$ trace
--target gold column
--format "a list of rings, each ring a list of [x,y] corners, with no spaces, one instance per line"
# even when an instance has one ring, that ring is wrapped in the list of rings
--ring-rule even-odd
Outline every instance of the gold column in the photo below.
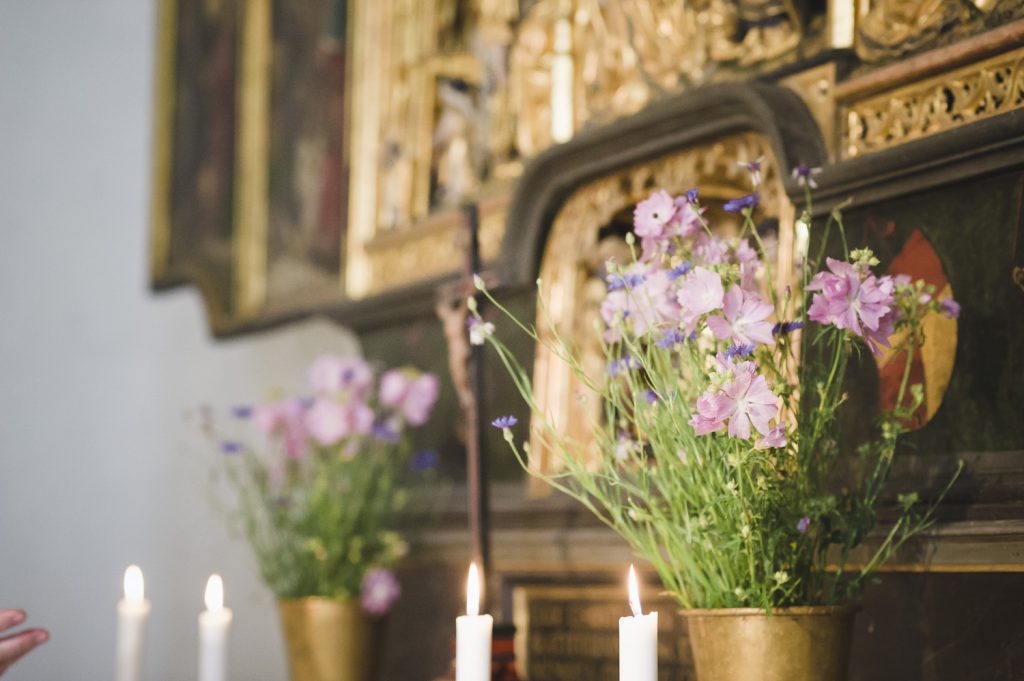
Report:
[[[272,37],[271,19],[272,11],[271,0],[247,0],[243,9],[241,41],[239,54],[240,70],[237,84],[238,126],[236,137],[235,229],[233,256],[233,271],[235,298],[233,311],[241,320],[255,316],[264,308],[267,294],[268,166],[269,138],[269,90]]]

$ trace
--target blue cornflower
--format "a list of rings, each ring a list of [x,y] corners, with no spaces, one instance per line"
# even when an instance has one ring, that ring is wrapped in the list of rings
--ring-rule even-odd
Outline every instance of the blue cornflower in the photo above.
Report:
[[[821,173],[822,168],[812,168],[805,164],[800,164],[792,170],[792,177],[796,180],[799,185],[812,188],[817,188],[817,184],[813,178],[817,174]]]
[[[692,268],[692,264],[688,261],[686,261],[668,272],[668,278],[671,280],[675,280],[687,274]]]
[[[698,188],[692,188],[686,192],[686,199],[689,203],[693,204],[697,202],[698,194]]]
[[[226,441],[221,441],[219,448],[222,454],[236,454],[242,452],[244,448],[242,444],[236,441]]]
[[[375,423],[372,428],[372,435],[374,438],[383,442],[392,443],[397,443],[400,439],[399,433],[392,429],[385,423]]]
[[[656,343],[659,347],[666,349],[672,349],[674,346],[687,340],[687,336],[674,328],[665,332],[664,337]]]
[[[251,417],[253,413],[253,407],[246,405],[239,405],[231,408],[231,415],[237,419],[247,419]]]
[[[491,423],[492,426],[499,429],[505,429],[510,428],[518,423],[518,419],[512,415],[497,417]]]
[[[776,323],[772,330],[773,335],[786,335],[803,327],[803,323],[800,319],[795,321]]]
[[[607,276],[608,287],[608,291],[620,290],[626,288],[635,288],[639,286],[644,282],[645,278],[643,274],[628,274],[624,275],[616,274],[612,274]]]
[[[724,354],[727,359],[732,359],[740,357],[745,357],[751,355],[755,349],[755,344],[747,344],[745,345],[733,345],[726,349]]]
[[[636,358],[628,355],[620,359],[613,360],[608,364],[607,372],[609,376],[615,376],[623,372],[642,367],[640,363]]]
[[[727,212],[736,213],[740,213],[746,208],[751,208],[758,205],[759,201],[759,195],[756,191],[752,193],[735,199],[731,199],[725,202],[723,209]]]
[[[424,450],[414,454],[410,464],[413,471],[418,472],[423,472],[434,469],[437,465],[439,461],[439,456],[437,450]]]

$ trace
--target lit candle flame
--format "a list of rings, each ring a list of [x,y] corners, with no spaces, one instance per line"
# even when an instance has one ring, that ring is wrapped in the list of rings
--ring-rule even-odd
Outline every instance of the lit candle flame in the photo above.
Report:
[[[223,582],[219,574],[212,574],[209,578],[206,587],[204,597],[205,603],[207,610],[214,612],[219,611],[223,608],[224,599]]]
[[[479,615],[480,608],[481,586],[480,578],[477,566],[475,562],[470,565],[468,574],[467,585],[467,605],[466,609],[467,615],[474,616]]]
[[[127,602],[138,604],[144,602],[144,581],[142,571],[138,566],[133,564],[126,569],[123,580],[124,596]]]
[[[633,616],[638,617],[642,616],[642,611],[639,594],[638,582],[633,565],[631,563],[629,571],[628,583],[629,603]]]

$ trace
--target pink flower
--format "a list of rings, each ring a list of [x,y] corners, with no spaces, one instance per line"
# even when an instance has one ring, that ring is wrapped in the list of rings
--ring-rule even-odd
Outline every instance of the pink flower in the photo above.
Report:
[[[613,343],[621,340],[621,332],[626,319],[629,315],[629,298],[627,292],[620,289],[608,293],[602,302],[600,312],[605,324],[605,330],[604,337],[606,342]]]
[[[817,292],[808,311],[809,318],[823,324],[832,324],[841,329],[846,329],[858,336],[866,338],[873,351],[878,353],[878,344],[888,345],[887,337],[883,340],[880,336],[887,330],[888,322],[895,322],[892,305],[894,301],[893,292],[896,284],[892,278],[887,276],[879,278],[865,268],[828,258],[827,263],[830,272],[818,272],[806,289]]]
[[[346,437],[355,434],[366,434],[371,431],[374,419],[373,411],[364,403],[357,401],[342,403],[320,398],[314,404],[306,414],[305,424],[312,438],[323,446],[333,446]]]
[[[370,570],[365,574],[362,585],[361,603],[365,611],[374,615],[382,615],[388,611],[401,594],[401,588],[391,571],[380,568],[375,568]]]
[[[699,317],[703,314],[721,308],[724,301],[724,291],[720,275],[702,267],[696,267],[686,278],[678,289],[677,296],[678,303],[683,307],[687,333],[692,332]]]
[[[253,419],[257,427],[269,437],[282,437],[286,455],[290,458],[297,459],[304,458],[307,448],[305,421],[305,410],[300,402],[292,400],[257,406],[253,411]]]
[[[652,329],[666,322],[678,322],[680,309],[675,299],[674,284],[667,271],[659,268],[646,273],[642,287],[632,292],[631,320],[633,327],[633,333],[637,336],[642,336]]]
[[[707,393],[697,400],[696,408],[697,414],[689,421],[699,436],[720,430],[727,420],[729,436],[748,440],[751,436],[751,426],[764,436],[769,434],[769,422],[779,414],[779,399],[769,388],[764,377],[756,373],[753,362],[734,363],[734,379],[726,383],[719,393]]]
[[[629,330],[633,335],[640,337],[666,323],[675,323],[679,322],[680,308],[675,299],[674,281],[669,272],[662,269],[643,270],[634,266],[622,279],[633,283],[627,284],[625,288],[617,288],[608,293],[601,307],[601,313],[606,325],[605,338],[607,342],[615,342],[619,340],[623,330]]]
[[[688,423],[693,426],[697,435],[704,435],[721,430],[725,425],[727,403],[721,395],[711,395],[705,394],[698,398],[696,405],[696,412]]]
[[[380,385],[380,401],[384,406],[396,408],[409,424],[415,426],[423,425],[428,419],[439,392],[439,382],[437,376],[430,374],[422,374],[406,369],[390,370],[382,377]]]
[[[342,391],[347,391],[361,399],[365,398],[372,385],[373,373],[367,363],[361,359],[350,357],[339,357],[331,355],[324,355],[315,360],[309,371],[309,383],[317,394],[326,396],[333,395]]]
[[[735,344],[745,346],[756,342],[771,346],[774,342],[772,335],[772,324],[766,320],[774,311],[772,305],[763,300],[759,294],[741,289],[739,285],[733,285],[724,297],[723,313],[709,317],[707,321],[708,326],[719,339],[733,339]]]
[[[697,262],[709,265],[725,264],[729,259],[729,247],[726,241],[720,237],[710,236],[703,232],[697,235],[696,246],[694,250],[694,255]]]
[[[760,438],[755,444],[755,448],[760,450],[785,447],[787,443],[785,431],[782,425],[778,425],[770,430],[768,434]]]
[[[736,260],[739,265],[741,274],[741,287],[747,290],[756,291],[757,287],[756,277],[761,267],[761,262],[757,251],[752,247],[747,239],[740,239],[735,248],[735,254]]]
[[[634,233],[643,239],[659,239],[665,236],[666,227],[676,214],[676,205],[672,197],[663,190],[659,190],[636,205],[634,212]]]
[[[674,201],[676,209],[675,214],[668,225],[668,233],[672,236],[683,238],[691,237],[701,231],[701,212],[691,203],[684,197],[677,197]]]

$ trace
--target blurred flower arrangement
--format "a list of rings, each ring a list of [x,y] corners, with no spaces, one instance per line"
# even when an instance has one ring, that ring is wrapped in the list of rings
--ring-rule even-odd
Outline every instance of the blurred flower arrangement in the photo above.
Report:
[[[341,600],[360,599],[365,611],[379,615],[387,611],[400,594],[400,587],[390,569],[408,548],[397,529],[398,515],[409,499],[407,484],[415,476],[430,475],[437,462],[436,451],[413,453],[408,430],[425,425],[438,396],[438,377],[409,368],[387,370],[378,379],[371,365],[360,359],[325,355],[316,360],[309,371],[310,397],[282,400],[253,407],[235,407],[233,417],[251,422],[263,437],[261,447],[251,447],[242,440],[221,440],[220,449],[226,455],[228,476],[238,493],[238,516],[259,563],[263,579],[279,599],[291,599],[315,596]]]
[[[760,198],[756,192],[726,202],[723,209],[743,219],[737,238],[723,238],[708,223],[696,189],[680,197],[658,190],[635,206],[633,231],[627,237],[633,261],[607,264],[607,293],[601,308],[606,376],[589,376],[574,345],[549,322],[551,342],[543,340],[534,327],[520,323],[476,280],[477,287],[527,334],[568,364],[591,393],[578,399],[600,399],[602,416],[592,427],[594,443],[570,440],[535,403],[529,375],[473,305],[475,340],[493,345],[533,414],[532,432],[559,463],[558,471],[538,473],[528,465],[529,446],[516,444],[514,415],[495,419],[523,467],[581,502],[656,568],[665,588],[683,608],[777,607],[842,603],[856,598],[875,570],[912,536],[931,524],[934,507],[921,504],[914,493],[899,496],[899,517],[857,567],[850,567],[851,553],[876,526],[876,506],[889,474],[897,440],[924,400],[921,386],[910,384],[911,359],[924,342],[922,318],[931,313],[959,316],[959,306],[951,299],[935,300],[933,287],[906,277],[880,276],[872,270],[880,263],[868,249],[848,250],[838,209],[829,217],[815,258],[802,253],[800,292],[777,292],[764,243],[752,216]],[[876,353],[893,344],[891,351],[907,359],[894,409],[880,415],[872,440],[859,445],[859,471],[841,481],[839,413],[847,397],[843,384],[848,360],[864,347]],[[824,258],[830,232],[838,227],[844,258]],[[815,171],[801,166],[794,175],[805,188],[808,210]],[[758,162],[745,164],[756,189],[760,179]],[[809,212],[802,216],[800,228],[810,228]]]

